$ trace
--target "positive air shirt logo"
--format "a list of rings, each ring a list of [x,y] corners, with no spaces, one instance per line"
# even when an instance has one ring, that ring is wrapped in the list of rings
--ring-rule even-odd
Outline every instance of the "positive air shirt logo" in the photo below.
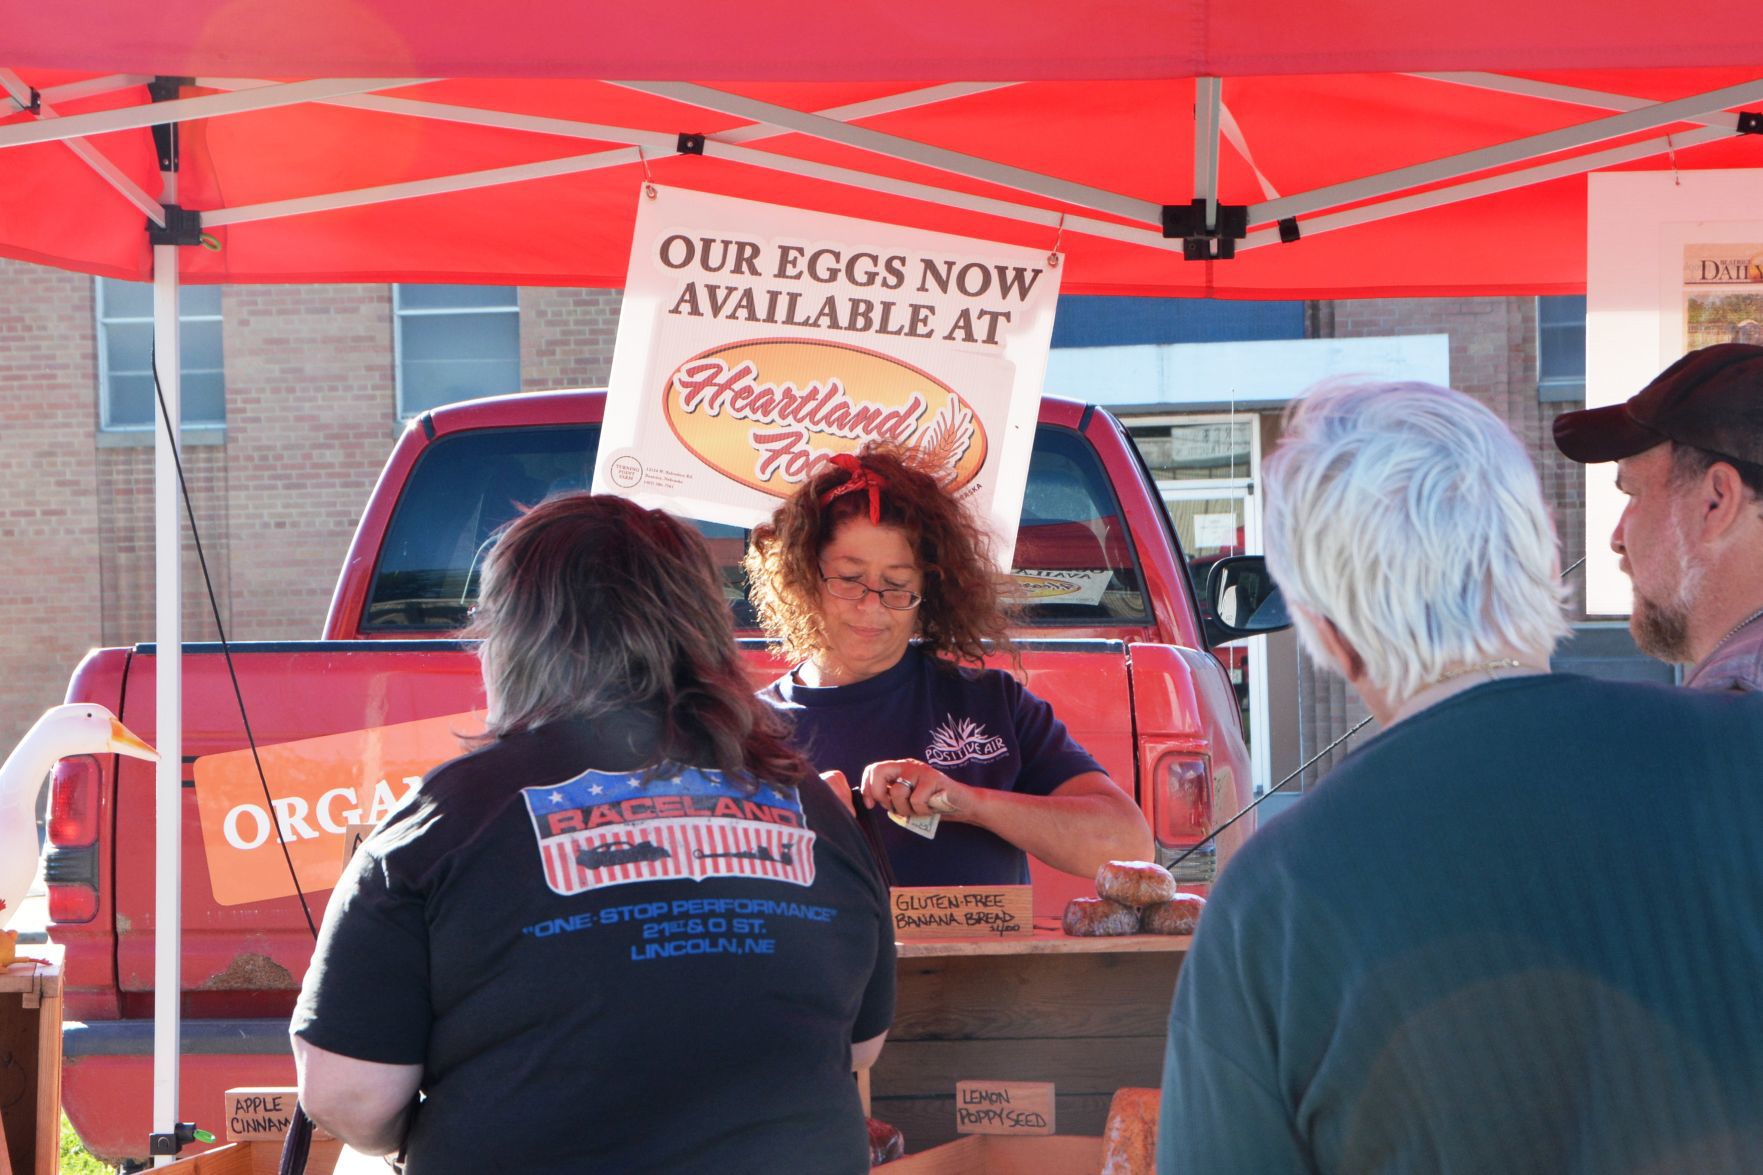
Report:
[[[986,763],[1005,757],[1009,749],[1001,737],[989,735],[982,724],[966,718],[956,720],[952,715],[946,717],[945,723],[933,729],[925,754],[926,761],[937,768],[946,768],[968,763]]]
[[[569,895],[604,887],[654,880],[747,877],[810,886],[814,880],[814,833],[806,827],[799,796],[763,784],[751,793],[726,780],[722,772],[685,768],[676,775],[641,782],[641,774],[591,771],[565,783],[522,790],[533,823],[547,884],[556,894]]]

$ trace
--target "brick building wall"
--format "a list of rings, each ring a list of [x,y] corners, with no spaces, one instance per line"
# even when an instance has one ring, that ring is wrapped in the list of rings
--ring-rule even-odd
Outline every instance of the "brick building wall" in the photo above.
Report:
[[[318,636],[334,583],[367,496],[397,435],[389,286],[341,285],[333,286],[245,286],[227,289],[222,299],[227,388],[225,526],[231,569],[230,635],[239,639],[298,639]]]
[[[588,289],[531,287],[520,290],[521,344],[521,374],[523,390],[601,387],[608,381],[617,326],[620,292]]]
[[[71,668],[100,639],[102,606],[99,569],[102,536],[99,487],[92,440],[96,415],[90,278],[0,262],[0,487],[0,562],[9,592],[0,666],[0,737],[8,751],[43,709],[60,701]]]
[[[224,430],[189,431],[181,448],[185,472],[227,635],[236,640],[297,639],[319,635],[337,575],[365,501],[401,428],[396,409],[391,290],[386,285],[230,286],[221,294],[228,418]],[[0,563],[10,579],[13,603],[0,671],[0,746],[9,749],[44,709],[60,701],[72,669],[88,649],[154,639],[153,449],[150,435],[100,432],[93,278],[0,259],[0,440]],[[619,301],[617,291],[544,288],[520,291],[522,388],[603,386],[608,376]],[[213,640],[217,631],[186,524],[183,533],[185,639]]]

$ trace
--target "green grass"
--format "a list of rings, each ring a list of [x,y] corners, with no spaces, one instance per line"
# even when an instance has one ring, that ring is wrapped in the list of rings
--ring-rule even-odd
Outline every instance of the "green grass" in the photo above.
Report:
[[[64,1113],[61,1120],[59,1147],[60,1151],[60,1169],[63,1175],[113,1175],[114,1168],[94,1157],[84,1148]]]

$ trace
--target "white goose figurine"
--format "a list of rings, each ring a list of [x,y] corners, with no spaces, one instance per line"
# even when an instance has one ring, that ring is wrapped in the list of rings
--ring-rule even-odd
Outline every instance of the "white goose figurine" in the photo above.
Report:
[[[49,709],[32,727],[0,767],[0,928],[7,926],[15,914],[36,872],[38,853],[34,804],[44,779],[60,758],[85,754],[117,753],[147,760],[158,759],[154,749],[124,727],[105,707],[92,703],[63,704]]]

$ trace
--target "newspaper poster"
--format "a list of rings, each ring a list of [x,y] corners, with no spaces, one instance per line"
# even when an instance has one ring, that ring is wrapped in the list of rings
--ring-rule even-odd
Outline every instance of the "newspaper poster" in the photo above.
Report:
[[[1737,342],[1763,345],[1763,241],[1744,244],[1691,243],[1684,246],[1683,289],[1685,352],[1720,343]]]
[[[594,492],[617,493],[679,515],[740,527],[762,521],[826,459],[878,441],[910,447],[995,534],[1000,562],[1007,568],[1024,491],[1059,286],[1058,258],[1049,253],[703,193],[658,187],[640,200],[594,478]]]

